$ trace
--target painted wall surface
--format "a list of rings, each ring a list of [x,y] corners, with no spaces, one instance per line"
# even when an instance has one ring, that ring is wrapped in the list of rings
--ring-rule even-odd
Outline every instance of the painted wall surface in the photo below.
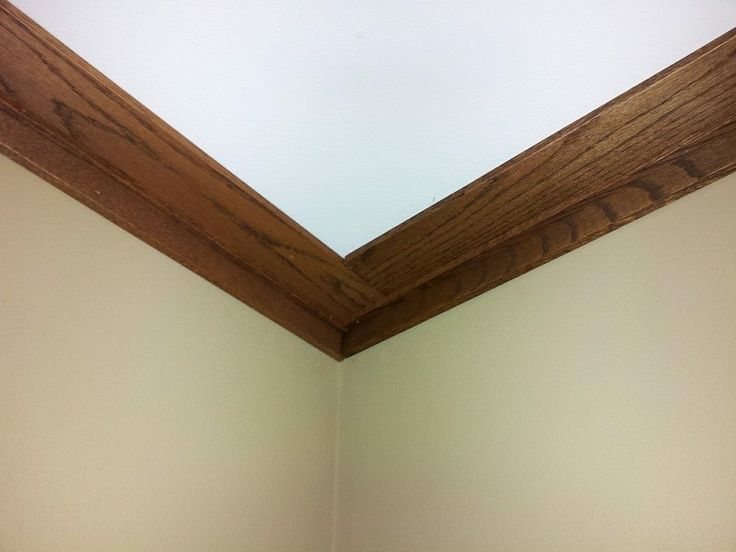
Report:
[[[736,0],[430,0],[348,0],[342,1],[306,0],[12,0],[18,6],[118,84],[339,253],[346,254],[736,26]]]
[[[731,176],[353,358],[340,365],[10,161],[0,157],[0,481],[0,551],[248,550],[255,552],[324,552],[331,549],[335,472],[335,426],[339,424],[337,484],[338,529],[334,552],[438,552],[504,550],[725,551],[736,549],[736,261],[736,175]]]
[[[343,366],[339,493],[339,552],[602,551],[736,551],[736,204],[736,174],[714,184],[347,361]]]
[[[330,548],[333,496],[336,362],[5,158],[0,158],[0,497],[0,550],[5,552],[182,551],[324,552]]]

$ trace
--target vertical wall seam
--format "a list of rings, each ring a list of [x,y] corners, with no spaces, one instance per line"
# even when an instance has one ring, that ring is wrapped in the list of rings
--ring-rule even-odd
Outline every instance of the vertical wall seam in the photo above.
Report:
[[[343,401],[343,369],[344,363],[338,363],[336,375],[336,406],[335,411],[334,434],[333,481],[332,514],[331,541],[331,552],[337,552],[338,546],[339,520],[339,489],[341,436]]]

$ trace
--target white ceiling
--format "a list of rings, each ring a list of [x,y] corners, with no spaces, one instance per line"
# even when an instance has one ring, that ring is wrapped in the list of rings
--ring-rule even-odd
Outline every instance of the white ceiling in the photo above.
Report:
[[[113,80],[339,253],[344,255],[736,25],[736,0],[506,0],[360,1],[281,0],[14,0],[15,4]]]

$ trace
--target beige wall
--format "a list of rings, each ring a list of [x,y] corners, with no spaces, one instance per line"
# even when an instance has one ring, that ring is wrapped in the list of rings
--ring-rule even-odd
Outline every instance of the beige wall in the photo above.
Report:
[[[339,486],[339,552],[598,551],[736,551],[736,174],[650,215],[343,363],[341,455]]]
[[[724,551],[736,549],[736,272],[736,174],[339,365],[206,282],[4,158],[0,157],[0,446],[0,551],[180,551],[325,552],[330,549],[335,467],[335,424],[340,423],[337,552],[454,552],[500,550]]]
[[[336,363],[263,317],[8,160],[0,157],[0,474],[0,548],[3,552],[180,551],[326,552],[330,546],[333,494]]]

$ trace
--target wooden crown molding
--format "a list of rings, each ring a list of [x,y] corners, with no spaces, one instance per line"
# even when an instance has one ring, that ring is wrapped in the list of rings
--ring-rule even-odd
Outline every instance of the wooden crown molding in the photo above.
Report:
[[[89,65],[8,2],[0,0],[0,148],[2,152],[134,234],[326,352],[339,357],[341,335],[348,324],[382,297],[344,264],[344,260]]]
[[[0,0],[0,151],[143,240],[335,358],[354,354],[606,233],[736,169],[736,31],[732,31],[482,177],[343,259],[154,115],[5,0]]]
[[[389,302],[360,318],[345,332],[343,354],[354,354],[573,249],[714,180],[736,170],[736,140],[733,133],[736,120],[736,33],[734,29],[426,210],[347,256],[347,264],[389,298]]]

